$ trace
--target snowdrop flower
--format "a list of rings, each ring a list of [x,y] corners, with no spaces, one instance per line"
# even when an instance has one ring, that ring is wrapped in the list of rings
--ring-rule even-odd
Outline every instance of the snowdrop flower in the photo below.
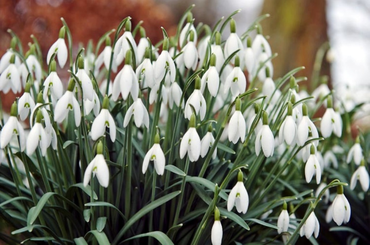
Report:
[[[306,104],[303,104],[302,107],[303,115],[301,120],[298,126],[297,133],[298,144],[301,146],[303,146],[306,142],[307,141],[310,134],[311,134],[313,138],[318,138],[318,132],[316,127],[313,123],[308,116],[308,111]],[[316,146],[318,142],[315,141]]]
[[[11,40],[11,45],[10,43],[11,48],[7,50],[3,56],[2,57],[0,61],[0,73],[1,73],[9,66],[12,55],[15,55],[15,53],[14,51],[16,47],[17,43],[17,38],[15,37],[14,36]],[[21,63],[19,57],[17,56],[15,56],[15,63],[16,67],[19,67]]]
[[[244,113],[244,117],[248,116],[247,117],[246,126],[247,124],[247,133],[249,133],[251,131],[253,122],[255,121],[257,116],[260,109],[259,105],[256,103],[254,103],[254,108],[247,109]],[[257,135],[258,133],[262,127],[262,120],[259,118],[257,118],[257,123],[254,129],[254,131]]]
[[[272,132],[268,124],[268,116],[266,111],[264,111],[263,114],[263,125],[256,137],[255,146],[256,155],[258,156],[261,151],[261,147],[265,156],[268,157],[272,156],[274,152],[274,137]]]
[[[193,109],[194,109],[194,113],[198,115],[199,114],[201,120],[203,120],[205,116],[207,108],[206,106],[206,102],[200,90],[201,82],[201,81],[198,75],[196,78],[195,84],[195,88],[193,92],[189,97],[185,105],[185,107],[184,114],[185,118],[190,119],[193,113]]]
[[[116,125],[114,120],[108,110],[109,106],[109,98],[106,96],[103,101],[102,110],[101,110],[99,115],[95,118],[91,127],[91,138],[95,141],[100,137],[104,135],[106,127],[109,127],[109,132],[112,142],[114,142],[116,138]]]
[[[316,190],[315,194],[315,198],[316,197],[318,198],[321,192],[326,188],[327,184],[325,183],[321,183]],[[324,198],[323,199],[326,204],[329,202],[330,194],[329,189],[327,188],[324,193],[323,196]]]
[[[3,91],[5,94],[9,92],[10,89],[15,93],[21,92],[22,87],[21,84],[20,74],[15,64],[15,55],[13,54],[10,59],[10,63],[0,76],[0,91]]]
[[[114,59],[118,67],[122,62],[125,57],[127,58],[127,52],[132,50],[134,57],[136,65],[137,65],[139,61],[137,58],[138,57],[137,52],[137,46],[135,41],[131,32],[131,21],[127,20],[125,24],[125,31],[124,33],[117,41],[114,48]]]
[[[223,51],[221,45],[221,36],[220,32],[217,31],[215,35],[215,44],[212,44],[211,47],[211,53],[215,54],[216,58],[216,62],[215,67],[216,65],[217,72],[220,72],[223,65],[225,61],[225,59]]]
[[[32,155],[36,149],[38,145],[40,145],[41,151],[43,156],[47,155],[46,154],[47,149],[49,146],[51,142],[51,138],[48,137],[47,133],[41,123],[43,115],[41,110],[37,110],[36,122],[31,129],[27,139],[26,146],[27,155]]]
[[[332,206],[332,214],[333,219],[338,226],[342,225],[342,223],[346,223],[350,220],[351,212],[351,208],[349,203],[346,197],[344,196],[343,191],[343,187],[344,186],[341,185],[337,186],[337,195],[333,201]]]
[[[327,84],[325,83],[321,83],[312,93],[311,95],[313,96],[315,101],[317,101],[317,100],[322,98],[329,94],[330,94],[330,90]]]
[[[27,83],[25,89],[25,90],[21,97],[19,98],[18,103],[18,110],[20,118],[23,122],[26,119],[30,112],[31,111],[33,111],[35,107],[35,103],[31,95],[30,96],[30,91],[31,83]]]
[[[165,38],[163,42],[163,48],[161,53],[157,59],[155,64],[154,67],[154,76],[156,83],[160,83],[166,74],[170,76],[170,79],[171,83],[175,81],[176,75],[176,68],[173,60],[168,51],[169,46],[169,42],[168,38]]]
[[[17,104],[18,103],[14,102],[11,107],[11,111],[10,116],[7,121],[2,128],[0,136],[0,145],[1,149],[4,149],[10,142],[13,136],[14,135],[20,136],[19,137],[19,141],[20,151],[23,151],[25,148],[25,141],[26,143],[25,135],[23,127],[19,122],[17,118]]]
[[[235,58],[235,66],[229,74],[226,79],[224,89],[224,93],[228,94],[228,92],[231,87],[231,90],[232,96],[236,97],[240,94],[245,92],[247,84],[245,75],[239,66],[239,58],[237,55]]]
[[[143,60],[146,52],[147,52],[146,49],[149,49],[151,45],[146,35],[145,29],[141,26],[140,27],[140,35],[141,37],[137,46],[137,59],[139,64],[142,63]]]
[[[81,120],[81,115],[80,106],[77,100],[74,95],[75,80],[71,79],[69,83],[68,88],[64,95],[59,99],[55,107],[54,114],[54,120],[59,123],[61,123],[68,115],[69,111],[73,110],[75,122],[75,124],[77,128],[80,124]]]
[[[216,97],[219,88],[220,78],[216,66],[215,68],[216,61],[216,57],[212,52],[210,60],[210,65],[208,69],[204,74],[201,80],[201,90],[203,94],[206,85],[207,83],[207,87],[210,94],[214,97]]]
[[[241,110],[241,102],[239,98],[237,98],[235,104],[235,110],[229,121],[228,136],[229,141],[233,142],[235,145],[238,141],[240,137],[241,142],[244,142],[245,138],[246,130],[246,125],[245,120],[240,110]]]
[[[276,88],[275,84],[271,77],[270,76],[269,69],[267,66],[265,69],[266,74],[266,78],[263,83],[262,92],[262,94],[266,96],[267,101],[272,100],[272,98],[271,98]],[[275,104],[275,101],[271,101],[274,102]],[[274,97],[276,97],[275,95]]]
[[[252,73],[253,71],[254,64],[255,60],[255,55],[251,46],[252,44],[251,39],[252,38],[248,37],[247,42],[247,47],[244,54],[244,63],[246,68],[248,72],[248,73]]]
[[[350,184],[350,188],[353,190],[356,186],[357,182],[358,179],[364,192],[366,192],[369,188],[369,175],[365,167],[365,161],[362,159],[361,165],[353,174],[351,178]]]
[[[255,79],[253,78],[257,75],[259,80],[263,82],[266,78],[265,68],[269,68],[271,78],[272,76],[273,78],[273,68],[271,60],[269,60],[270,56],[263,50],[263,51],[257,58],[254,64],[254,67],[252,72],[250,75],[250,79]]]
[[[166,87],[160,82],[161,83],[155,83],[153,87],[150,92],[149,97],[149,103],[152,104],[155,102],[157,102],[159,98],[161,98],[163,103],[166,104],[167,104],[168,98]],[[180,95],[180,99],[181,97],[182,92]],[[177,101],[176,99],[175,101]],[[181,91],[181,88],[180,89]]]
[[[320,226],[320,225],[314,211],[312,211],[303,225],[300,230],[300,234],[301,238],[304,234],[308,240],[314,233],[314,237],[317,238],[319,234]]]
[[[332,164],[335,169],[339,168],[338,167],[338,161],[334,153],[332,152],[334,151],[329,150],[327,151],[326,151],[323,157],[324,162],[324,166],[326,167],[330,167]]]
[[[310,154],[310,155],[306,163],[305,168],[305,174],[306,182],[309,183],[314,175],[316,175],[316,180],[317,184],[319,184],[321,180],[321,169],[320,164],[315,154],[316,154],[316,147],[312,144],[311,143]]]
[[[126,113],[125,118],[123,123],[123,127],[127,127],[128,123],[129,123],[132,116],[134,116],[134,120],[136,127],[140,127],[144,125],[148,130],[149,128],[149,116],[148,112],[141,99],[139,98],[135,100],[135,101],[128,109]]]
[[[182,94],[182,91],[180,87],[177,82],[173,82],[168,90],[168,94],[167,92],[168,98],[168,103],[170,108],[172,110],[174,102],[179,108],[180,106]],[[182,102],[182,107],[183,109],[184,105]]]
[[[180,158],[182,159],[184,158],[186,153],[188,153],[189,161],[194,162],[198,160],[201,152],[201,143],[200,138],[197,132],[195,127],[196,123],[194,114],[193,113],[190,119],[188,131],[184,134],[181,140],[180,147]]]
[[[93,110],[94,115],[97,116],[99,114],[100,108],[100,101],[98,96],[94,90],[93,95],[94,93],[93,100],[93,101],[88,100],[84,100],[84,107],[85,115],[87,115]]]
[[[142,88],[148,87],[151,88],[153,87],[155,83],[154,76],[154,71],[153,66],[151,62],[149,57],[149,53],[150,51],[148,47],[147,46],[145,54],[145,58],[141,64],[137,67],[136,72],[137,79],[141,85]]]
[[[206,57],[205,57],[207,53],[207,50],[210,44],[211,36],[210,34],[206,33],[206,36],[199,41],[198,46],[198,51],[199,63],[199,67],[203,67],[204,62]],[[208,63],[208,60],[207,61]]]
[[[333,217],[333,206],[332,203],[328,208],[325,216],[325,220],[328,224],[329,223],[332,221]]]
[[[54,53],[56,53],[60,67],[63,68],[66,63],[68,55],[68,52],[67,47],[65,41],[65,26],[63,26],[60,30],[58,39],[50,48],[47,55],[47,64],[49,64],[51,58]]]
[[[288,230],[290,218],[287,210],[287,206],[286,202],[284,202],[282,211],[281,212],[278,218],[277,224],[278,230],[278,234],[281,234],[283,232],[287,232]]]
[[[137,78],[131,64],[131,52],[129,49],[126,53],[125,64],[121,71],[118,73],[115,79],[113,84],[112,99],[116,102],[120,93],[121,93],[123,100],[127,100],[129,94],[131,94],[131,96],[135,101],[138,97],[139,93],[139,86]]]
[[[52,98],[57,100],[58,99],[63,95],[63,86],[61,81],[57,73],[56,72],[56,61],[52,59],[50,66],[50,73],[46,79],[45,80],[43,86],[44,86],[43,93],[43,97],[44,101],[47,101],[49,93],[52,97]]]
[[[83,98],[91,101],[93,100],[94,92],[93,86],[92,82],[90,78],[86,72],[84,68],[84,61],[82,57],[80,56],[78,59],[78,70],[76,75],[81,84],[83,94]]]
[[[214,217],[214,222],[211,231],[211,239],[212,245],[221,245],[222,243],[223,231],[222,226],[220,220],[220,213],[218,208],[216,207],[215,206]]]
[[[358,136],[356,139],[356,143],[351,147],[348,153],[347,159],[347,163],[350,163],[352,160],[353,159],[356,165],[360,165],[361,161],[363,157],[362,148],[360,144],[360,140]]]
[[[201,157],[204,158],[207,154],[209,149],[212,148],[213,145],[215,140],[212,134],[213,129],[211,123],[208,128],[208,130],[205,136],[202,138],[201,143]],[[215,159],[217,155],[217,146],[212,154],[212,158]]]
[[[322,135],[326,138],[331,136],[332,132],[339,137],[341,137],[342,133],[342,120],[340,114],[334,111],[332,107],[332,98],[330,95],[327,99],[327,108],[325,113],[322,118],[320,127]]]
[[[97,153],[94,159],[90,162],[85,171],[83,182],[83,185],[86,187],[90,181],[92,173],[94,178],[96,174],[96,176],[100,185],[106,188],[108,187],[109,183],[109,169],[104,157],[103,152],[103,145],[101,141],[100,140],[97,146]]]
[[[93,74],[97,75],[98,73],[99,68],[104,64],[105,67],[108,71],[110,65],[112,52],[111,41],[108,35],[106,38],[106,45],[102,52],[100,53],[95,61],[95,73]],[[117,65],[115,59],[113,59],[112,62],[112,71],[115,72],[117,71]]]
[[[182,50],[183,54],[185,67],[189,69],[195,70],[197,66],[198,62],[198,52],[194,42],[194,32],[192,31],[190,31],[188,43],[184,46]]]
[[[252,43],[251,47],[255,56],[254,56],[256,61],[260,55],[264,52],[266,53],[269,58],[272,54],[271,49],[269,44],[261,32],[261,27],[257,28],[257,34]]]
[[[193,17],[191,12],[188,12],[187,18],[187,22],[183,29],[181,30],[179,40],[179,46],[182,48],[185,44],[186,43],[185,40],[186,38],[189,42],[190,36],[190,34],[191,30],[194,34],[193,40],[195,44],[196,42],[197,44],[197,33],[195,28],[193,24]]]
[[[144,158],[143,162],[142,169],[143,174],[145,174],[147,170],[149,162],[153,161],[155,170],[158,175],[163,175],[165,168],[165,163],[166,161],[165,156],[161,147],[159,143],[160,143],[160,137],[158,132],[157,132],[154,139],[154,143],[152,147],[147,153]]]
[[[243,173],[239,170],[237,184],[232,188],[228,197],[227,206],[227,208],[229,212],[233,209],[234,205],[235,205],[238,212],[241,213],[245,214],[247,212],[249,204],[249,196],[247,191],[243,183]]]
[[[231,60],[231,63],[234,64],[236,63],[235,58],[236,60],[236,56],[241,57],[243,57],[244,48],[242,43],[239,37],[236,32],[236,25],[234,19],[231,19],[230,24],[230,34],[227,40],[226,41],[224,48],[224,52],[225,58],[227,58],[236,51],[239,50],[236,54]],[[243,59],[237,63],[241,62],[242,64],[239,66],[243,67]]]
[[[294,145],[296,141],[297,131],[297,126],[294,119],[293,120],[292,114],[293,106],[291,102],[289,100],[288,105],[288,110],[287,115],[285,119],[281,125],[279,132],[279,138],[281,143],[284,139],[288,145]]]

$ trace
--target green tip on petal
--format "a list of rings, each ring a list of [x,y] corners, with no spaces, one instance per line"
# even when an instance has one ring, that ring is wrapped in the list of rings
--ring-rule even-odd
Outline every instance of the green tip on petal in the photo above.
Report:
[[[167,50],[168,52],[169,48],[169,41],[167,37],[165,37],[163,41],[163,50]]]
[[[12,55],[10,59],[10,64],[14,64],[15,62],[15,54],[12,54]]]
[[[237,178],[238,183],[239,182],[243,182],[243,173],[239,168],[239,170]]]
[[[108,109],[109,107],[109,100],[108,96],[105,96],[103,100],[102,107],[102,109]]]
[[[109,36],[107,36],[105,40],[106,47],[107,46],[111,46],[111,40]]]
[[[30,81],[29,83],[28,81],[25,86],[25,90],[23,90],[27,93],[30,93],[31,85]]]
[[[315,147],[312,143],[310,149],[310,154],[313,155],[315,155],[316,151]]]
[[[201,87],[201,80],[199,76],[197,75],[195,79],[195,89],[198,89],[198,91]]]
[[[191,115],[191,117],[189,123],[189,128],[191,128],[191,127],[195,128],[196,124],[196,117],[194,113]]]
[[[194,32],[195,31],[191,30],[189,32],[189,41],[194,42]]]
[[[97,154],[103,154],[103,144],[101,140],[100,139],[97,145]]]
[[[18,113],[17,103],[18,102],[14,101],[11,107],[10,115],[16,117],[17,117]]]
[[[44,103],[43,96],[42,92],[39,92],[37,96],[37,103],[43,104]]]
[[[232,33],[236,33],[236,24],[234,19],[231,19],[230,24],[230,32]]]
[[[235,103],[235,110],[237,111],[241,111],[241,101],[239,97],[237,97]]]
[[[287,204],[284,200],[283,206],[283,210],[287,210]]]
[[[215,44],[217,45],[221,45],[221,36],[220,32],[217,31],[215,35]]]
[[[293,105],[289,100],[288,105],[288,109],[287,114],[288,116],[292,116]]]
[[[11,49],[13,49],[13,51],[16,47],[17,43],[17,38],[15,37],[14,36],[11,40],[11,44],[10,42]]]
[[[59,32],[59,38],[60,38],[64,39],[65,37],[65,26],[61,27],[61,28]]]
[[[266,77],[269,78],[270,78],[270,71],[269,67],[266,66],[265,71]]]
[[[146,37],[146,33],[145,29],[141,26],[140,27],[140,36],[141,38],[145,38]]]
[[[249,36],[247,39],[247,48],[251,48],[252,44],[252,40]]]
[[[80,69],[84,69],[84,60],[81,55],[80,57],[79,55],[78,60],[78,68]]]
[[[327,99],[327,108],[333,108],[332,96],[328,96]]]
[[[37,123],[41,123],[43,117],[42,113],[40,109],[38,109],[37,112],[36,121]]]
[[[191,12],[189,11],[187,15],[187,22],[189,23],[193,21],[193,16]]]
[[[215,206],[214,213],[214,217],[215,221],[219,221],[220,219],[220,212],[218,208],[216,207]]]
[[[70,79],[67,90],[71,92],[73,92],[73,91],[75,87],[75,81],[72,77],[72,79]]]
[[[359,145],[360,141],[360,136],[357,136],[355,142],[356,143],[358,143]]]
[[[268,125],[268,113],[265,111],[263,111],[263,125]]]
[[[342,185],[338,185],[337,188],[337,192],[338,196],[339,194],[343,194],[344,192],[343,186]]]
[[[211,122],[208,126],[208,127],[207,131],[210,132],[214,131],[213,130],[213,127]]]
[[[236,56],[235,57],[235,63],[234,61],[235,67],[240,67],[240,59],[238,55]]]
[[[212,52],[210,59],[210,66],[215,66],[216,64],[216,55],[213,53]]]
[[[132,64],[132,52],[130,48],[129,50],[127,50],[125,58],[125,64],[130,65]]]
[[[308,116],[308,109],[306,104],[304,102],[302,105],[302,110],[303,116]]]
[[[50,72],[55,72],[56,70],[56,61],[54,60],[52,60],[50,64]]]
[[[126,23],[125,24],[125,31],[131,32],[131,23],[130,19],[127,19]]]

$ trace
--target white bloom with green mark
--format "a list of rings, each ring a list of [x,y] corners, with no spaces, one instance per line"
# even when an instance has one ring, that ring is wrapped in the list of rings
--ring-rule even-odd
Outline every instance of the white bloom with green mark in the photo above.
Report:
[[[37,113],[36,119],[36,123],[33,125],[27,138],[26,147],[26,151],[29,156],[33,154],[37,147],[38,146],[40,146],[42,154],[44,157],[46,154],[47,148],[48,148],[51,142],[51,137],[48,136],[46,131],[42,125],[41,122],[43,115],[41,110],[38,110]]]
[[[285,139],[285,142],[289,145],[294,145],[296,141],[297,135],[297,126],[294,119],[292,115],[293,107],[292,103],[289,100],[288,105],[288,112],[286,117],[280,127],[279,134],[279,140],[281,144]]]
[[[159,175],[163,175],[165,168],[165,163],[166,161],[165,156],[161,147],[159,143],[160,141],[160,137],[158,133],[157,133],[155,137],[153,146],[149,149],[144,158],[142,168],[142,173],[145,174],[147,170],[150,161],[154,163],[154,168],[157,174]]]
[[[318,220],[314,212],[315,211],[312,211],[303,225],[300,230],[300,234],[301,238],[304,234],[308,240],[314,233],[314,237],[317,238],[319,234],[320,229],[320,225]]]
[[[196,115],[192,114],[189,124],[189,128],[185,134],[183,136],[180,143],[180,158],[183,159],[187,152],[190,162],[194,162],[198,160],[201,152],[201,141],[195,127],[196,123],[195,120],[195,116]]]
[[[105,97],[103,101],[103,105],[99,115],[96,117],[92,124],[91,129],[91,139],[96,140],[100,137],[104,135],[107,126],[108,128],[109,126],[109,132],[111,140],[114,142],[116,138],[116,125],[114,120],[108,110],[109,104],[109,98]]]
[[[316,156],[316,147],[312,144],[311,143],[310,154],[310,155],[306,163],[305,168],[305,178],[307,183],[311,182],[313,175],[316,175],[316,183],[319,184],[321,180],[321,167],[319,162]]]
[[[170,77],[170,82],[174,82],[176,77],[176,68],[173,60],[171,56],[168,51],[169,43],[168,39],[166,37],[163,42],[163,49],[161,53],[157,59],[154,66],[154,75],[155,81],[156,83],[160,83],[164,77],[165,75]]]
[[[239,66],[239,58],[237,55],[235,58],[235,66],[226,78],[226,80],[224,86],[224,93],[226,93],[227,94],[231,89],[232,96],[235,97],[245,92],[247,83],[246,78],[243,72]]]
[[[327,100],[327,108],[322,118],[320,127],[321,129],[322,136],[326,138],[330,136],[333,132],[336,136],[341,137],[342,133],[342,121],[341,117],[339,113],[334,111],[332,107],[332,99],[330,95]]]
[[[15,61],[15,55],[12,55],[10,59],[10,63],[0,76],[0,91],[3,91],[5,94],[9,92],[10,89],[15,93],[21,92],[22,87],[21,82],[20,73],[18,69],[14,63]]]
[[[195,115],[199,115],[201,120],[203,120],[205,116],[207,108],[206,103],[206,102],[202,93],[200,90],[201,82],[200,78],[197,75],[195,83],[195,88],[191,95],[189,97],[185,105],[184,114],[185,118],[190,119],[194,111]]]
[[[85,171],[83,182],[83,184],[86,188],[91,179],[91,177],[92,173],[94,178],[96,176],[98,180],[100,185],[106,188],[108,187],[109,183],[109,169],[104,157],[102,153],[103,153],[103,145],[101,141],[98,143],[97,150],[97,154],[94,158],[89,164]]]
[[[362,159],[363,163],[353,174],[351,178],[350,184],[350,188],[353,190],[356,186],[358,180],[359,181],[361,185],[363,191],[366,192],[369,188],[369,175],[364,165],[366,163]]]
[[[267,112],[263,111],[263,125],[258,133],[256,137],[255,146],[255,150],[257,157],[260,153],[262,148],[263,154],[267,157],[273,156],[275,143],[274,141],[274,137],[272,132],[268,124],[268,119]]]
[[[287,206],[286,202],[284,202],[282,211],[281,212],[278,218],[277,224],[278,230],[278,234],[280,234],[288,231],[289,223],[290,219],[289,214],[287,210]]]
[[[45,80],[43,86],[44,87],[43,92],[43,98],[45,102],[46,100],[47,102],[48,98],[49,93],[53,99],[58,99],[62,97],[63,93],[63,85],[58,75],[55,71],[56,70],[52,70],[48,76]],[[54,64],[55,66],[55,61],[52,61],[52,65]]]
[[[224,54],[226,59],[235,52],[237,51],[236,55],[231,59],[231,63],[234,64],[236,63],[236,56],[241,57],[243,57],[244,47],[241,40],[236,32],[236,25],[234,20],[232,19],[231,18],[230,25],[230,34],[225,43],[224,50]],[[240,60],[241,64],[240,66],[243,67],[243,65],[244,59]]]
[[[201,80],[201,89],[202,93],[203,93],[207,83],[208,92],[214,97],[217,97],[220,81],[220,79],[219,74],[216,67],[215,66],[216,62],[216,58],[215,54],[211,53],[210,65],[208,69],[204,74]]]
[[[35,107],[35,103],[29,91],[30,91],[30,83],[27,83],[26,86],[25,90],[21,97],[19,98],[18,103],[18,112],[21,120],[24,121],[28,116],[31,110],[32,111],[33,111]]]
[[[242,114],[240,110],[241,108],[241,102],[239,98],[237,98],[236,101],[235,106],[235,110],[229,121],[228,134],[228,139],[235,144],[238,142],[238,141],[240,137],[241,142],[244,142],[245,138],[246,130],[246,124],[245,119]]]
[[[332,206],[332,216],[335,223],[339,226],[341,225],[349,222],[351,214],[351,208],[349,203],[346,197],[344,196],[343,191],[343,186],[339,185],[338,187],[337,185],[337,195],[333,201]]]
[[[201,142],[201,157],[204,158],[207,154],[210,149],[213,145],[215,141],[214,136],[213,138],[212,131],[213,129],[211,125],[210,125],[206,134],[202,139]],[[215,159],[217,155],[217,146],[212,154],[212,158]]]
[[[237,211],[244,214],[247,212],[249,205],[249,196],[243,182],[243,173],[239,170],[238,177],[238,181],[236,185],[232,188],[229,194],[227,204],[227,210],[230,212],[233,208],[235,205]]]
[[[347,159],[347,163],[349,163],[353,160],[354,161],[356,165],[360,165],[361,161],[363,158],[362,148],[359,142],[359,137],[356,141],[356,142],[350,149],[348,153]]]
[[[136,127],[138,127],[145,126],[148,130],[149,126],[149,116],[148,112],[141,99],[139,98],[135,100],[135,101],[128,109],[125,116],[123,124],[123,127],[127,127],[127,126],[129,123],[132,116],[134,116],[134,120]]]
[[[303,146],[306,142],[308,140],[310,133],[313,138],[318,138],[318,132],[316,127],[313,123],[308,116],[307,107],[304,103],[302,106],[303,115],[301,120],[298,126],[297,133],[298,144],[301,146]],[[315,142],[316,146],[318,142],[316,140]]]
[[[220,213],[218,208],[216,207],[215,206],[214,216],[214,220],[215,218],[211,231],[211,239],[212,245],[220,245],[222,244],[223,230],[222,225],[220,221]]]
[[[52,56],[55,53],[57,57],[60,67],[63,68],[66,63],[68,56],[68,52],[64,37],[65,37],[65,27],[63,26],[60,30],[58,40],[54,43],[52,45],[49,50],[47,54],[47,64],[49,64]]]

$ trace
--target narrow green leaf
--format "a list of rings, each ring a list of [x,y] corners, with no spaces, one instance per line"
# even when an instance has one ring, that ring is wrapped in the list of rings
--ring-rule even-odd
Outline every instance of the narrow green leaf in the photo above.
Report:
[[[182,176],[186,176],[186,173],[184,172],[180,169],[173,165],[167,165],[166,164],[165,169],[175,174]]]
[[[119,232],[113,242],[113,244],[116,244],[130,227],[137,221],[146,214],[153,210],[154,209],[171,200],[181,193],[180,191],[176,191],[169,194],[158,199],[150,203],[144,207],[140,210],[128,220],[124,226]]]
[[[82,237],[78,237],[80,238],[75,238],[74,240],[76,245],[88,245],[87,241]]]
[[[110,203],[106,202],[98,201],[100,202],[94,202],[86,203],[85,206],[88,207],[108,207],[112,208],[117,211],[124,220],[126,220],[126,217],[125,216],[117,207]]]
[[[69,198],[67,199],[72,200],[73,198],[73,194],[76,188],[79,189],[81,189],[83,191],[91,198],[91,187],[89,185],[85,187],[83,184],[84,183],[78,183],[69,187],[66,193],[66,198]],[[97,196],[94,190],[93,195],[93,199],[96,200],[99,198]]]
[[[32,200],[26,197],[15,197],[10,199],[6,201],[5,201],[0,204],[0,208],[10,203],[17,201],[24,200],[22,201],[27,201],[31,203],[33,202]]]
[[[76,144],[76,142],[69,140],[65,142],[64,141],[63,148],[64,149],[65,149],[72,144]]]
[[[277,226],[275,225],[270,224],[264,221],[257,219],[252,218],[250,219],[246,219],[249,221],[259,224],[263,226],[277,230]]]
[[[101,232],[102,232],[105,227],[107,219],[107,217],[99,217],[97,220],[97,224],[96,226],[98,231]]]
[[[97,230],[93,230],[89,232],[89,233],[93,234],[100,245],[106,245],[110,244],[110,243],[105,233],[103,232],[98,232]]]
[[[85,221],[88,222],[90,221],[91,211],[90,209],[87,209],[83,210],[83,216]]]
[[[187,182],[192,182],[200,184],[204,186],[208,189],[213,192],[215,191],[215,183],[212,182],[207,179],[201,177],[197,177],[187,176],[186,179]],[[220,192],[219,195],[222,199],[227,200],[228,197],[227,197],[226,193],[222,192]]]
[[[225,216],[233,221],[239,225],[243,228],[247,230],[251,230],[250,229],[246,222],[238,215],[232,212],[230,212],[223,208],[219,208],[221,215]]]
[[[48,200],[50,200],[48,199],[56,193],[52,192],[48,192],[43,195],[35,207],[31,208],[28,213],[27,221],[27,225],[29,226],[33,224],[37,218],[43,208]]]
[[[174,244],[171,240],[167,235],[160,231],[153,231],[155,232],[150,232],[138,235],[135,236],[125,240],[123,242],[129,241],[130,240],[139,238],[144,237],[152,237],[158,240],[161,244],[170,245],[174,245]]]
[[[217,147],[219,149],[226,152],[231,154],[235,154],[236,152],[229,147],[222,143],[218,142]]]

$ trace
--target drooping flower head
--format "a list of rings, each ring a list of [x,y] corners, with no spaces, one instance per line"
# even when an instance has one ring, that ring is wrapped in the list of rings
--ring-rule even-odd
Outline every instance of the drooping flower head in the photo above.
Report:
[[[98,180],[100,185],[106,188],[108,187],[109,183],[109,169],[104,157],[103,152],[103,144],[100,140],[97,145],[97,153],[95,157],[89,164],[85,171],[83,183],[85,187],[87,186],[90,181],[91,177],[92,173],[94,178],[96,176]]]
[[[207,83],[208,92],[214,97],[216,97],[218,92],[220,81],[219,73],[218,72],[216,66],[215,68],[216,62],[216,56],[213,52],[211,55],[210,61],[210,65],[208,69],[204,74],[201,81],[201,89],[202,93],[203,93]]]
[[[327,107],[326,111],[323,116],[321,122],[321,130],[322,136],[326,138],[329,137],[333,133],[340,138],[342,134],[342,121],[341,117],[339,113],[334,111],[332,103],[332,98],[330,95],[327,99]]]
[[[57,57],[60,67],[63,68],[66,63],[68,56],[68,52],[67,47],[65,41],[65,26],[63,26],[60,30],[58,39],[50,48],[47,55],[47,64],[49,64],[52,56],[55,53]]]
[[[350,188],[353,190],[356,186],[357,182],[357,179],[360,183],[363,191],[366,192],[369,188],[369,175],[366,169],[365,165],[365,161],[366,160],[362,159],[361,164],[358,168],[353,174],[351,178],[350,184]]]
[[[109,107],[109,99],[106,95],[103,100],[102,109],[100,113],[95,119],[91,127],[91,139],[96,140],[100,137],[104,135],[107,126],[108,128],[109,126],[109,132],[112,142],[114,142],[116,138],[116,126],[115,122],[108,109]]]
[[[289,223],[290,220],[289,215],[287,210],[287,206],[286,202],[284,202],[282,211],[281,212],[278,218],[277,225],[278,229],[278,233],[281,234],[282,232],[286,232],[288,231]]]
[[[313,143],[312,145],[311,143],[310,151],[310,155],[306,163],[305,168],[305,174],[306,182],[309,183],[314,175],[316,175],[316,183],[319,184],[321,180],[321,167],[319,162],[316,156],[316,148]]]
[[[274,141],[274,137],[272,132],[268,124],[268,116],[266,111],[264,111],[263,114],[263,125],[258,133],[256,137],[255,146],[255,150],[257,157],[260,153],[262,148],[263,154],[267,157],[273,156],[275,143]]]
[[[205,116],[207,108],[206,103],[206,102],[203,95],[200,90],[201,85],[201,81],[198,75],[195,80],[195,87],[193,92],[189,97],[185,105],[184,113],[185,117],[186,118],[190,120],[191,116],[192,116],[193,112],[197,115],[199,115],[201,120],[203,120]]]
[[[351,214],[351,207],[346,197],[344,196],[343,191],[343,187],[344,186],[341,185],[337,186],[337,195],[333,201],[332,206],[332,210],[333,216],[332,214],[333,219],[339,227],[342,223],[346,224],[345,223],[349,222]]]
[[[281,143],[285,140],[285,142],[289,145],[294,145],[296,141],[297,135],[297,126],[293,117],[292,116],[293,106],[291,102],[289,100],[288,105],[287,115],[280,128],[279,133],[279,139]]]
[[[230,34],[227,40],[226,41],[224,48],[224,54],[226,59],[230,56],[235,52],[237,51],[236,55],[231,59],[231,63],[235,65],[236,60],[236,56],[241,57],[243,57],[244,47],[241,41],[241,40],[236,32],[236,24],[234,19],[230,19]],[[240,67],[244,67],[244,58],[239,61],[241,62]]]
[[[202,138],[201,143],[201,157],[204,158],[207,154],[209,150],[210,149],[211,149],[213,145],[215,140],[212,134],[213,128],[211,123],[208,128],[208,130],[205,136]],[[215,159],[217,155],[217,146],[212,154],[212,158]]]
[[[214,215],[214,222],[211,231],[211,239],[212,245],[221,245],[222,243],[223,231],[222,226],[220,220],[220,212],[218,208],[216,207],[215,206]]]
[[[361,161],[363,157],[362,148],[360,144],[360,138],[358,137],[357,136],[355,144],[351,147],[348,153],[347,159],[347,163],[349,163],[353,160],[354,161],[356,165],[360,165]]]
[[[150,161],[154,163],[154,168],[157,174],[159,175],[163,175],[165,168],[165,162],[166,162],[164,153],[159,143],[160,143],[160,138],[158,130],[157,132],[154,139],[154,143],[152,147],[147,153],[144,158],[143,162],[142,169],[143,174],[145,174],[147,170]]]
[[[229,141],[233,142],[235,145],[238,141],[240,137],[241,142],[244,142],[245,138],[246,130],[246,124],[245,119],[242,114],[241,111],[241,103],[240,98],[237,98],[235,104],[235,110],[229,121],[228,136]]]
[[[180,158],[182,159],[184,158],[186,153],[187,153],[190,161],[194,162],[198,160],[201,152],[201,143],[200,138],[197,132],[195,127],[196,125],[195,114],[192,114],[192,115],[189,122],[189,128],[187,132],[183,135],[180,145]]]
[[[228,211],[231,211],[234,206],[235,205],[238,212],[241,213],[245,214],[247,212],[249,204],[249,196],[243,182],[243,175],[242,171],[239,171],[238,176],[238,181],[236,185],[234,186],[230,192],[227,203],[227,207]]]
[[[300,230],[300,236],[301,236],[305,235],[308,240],[314,233],[314,237],[317,238],[319,234],[320,229],[320,225],[318,220],[314,212],[315,211],[312,211],[303,225]]]
[[[15,64],[15,55],[13,54],[10,59],[10,63],[6,69],[1,73],[0,78],[0,91],[3,91],[5,94],[9,92],[10,89],[15,93],[21,92],[22,87],[21,83],[20,74]]]
[[[35,104],[35,103],[30,93],[31,84],[29,81],[26,85],[25,90],[21,97],[19,98],[18,103],[18,112],[21,120],[24,121],[28,116],[30,112],[34,110]]]

